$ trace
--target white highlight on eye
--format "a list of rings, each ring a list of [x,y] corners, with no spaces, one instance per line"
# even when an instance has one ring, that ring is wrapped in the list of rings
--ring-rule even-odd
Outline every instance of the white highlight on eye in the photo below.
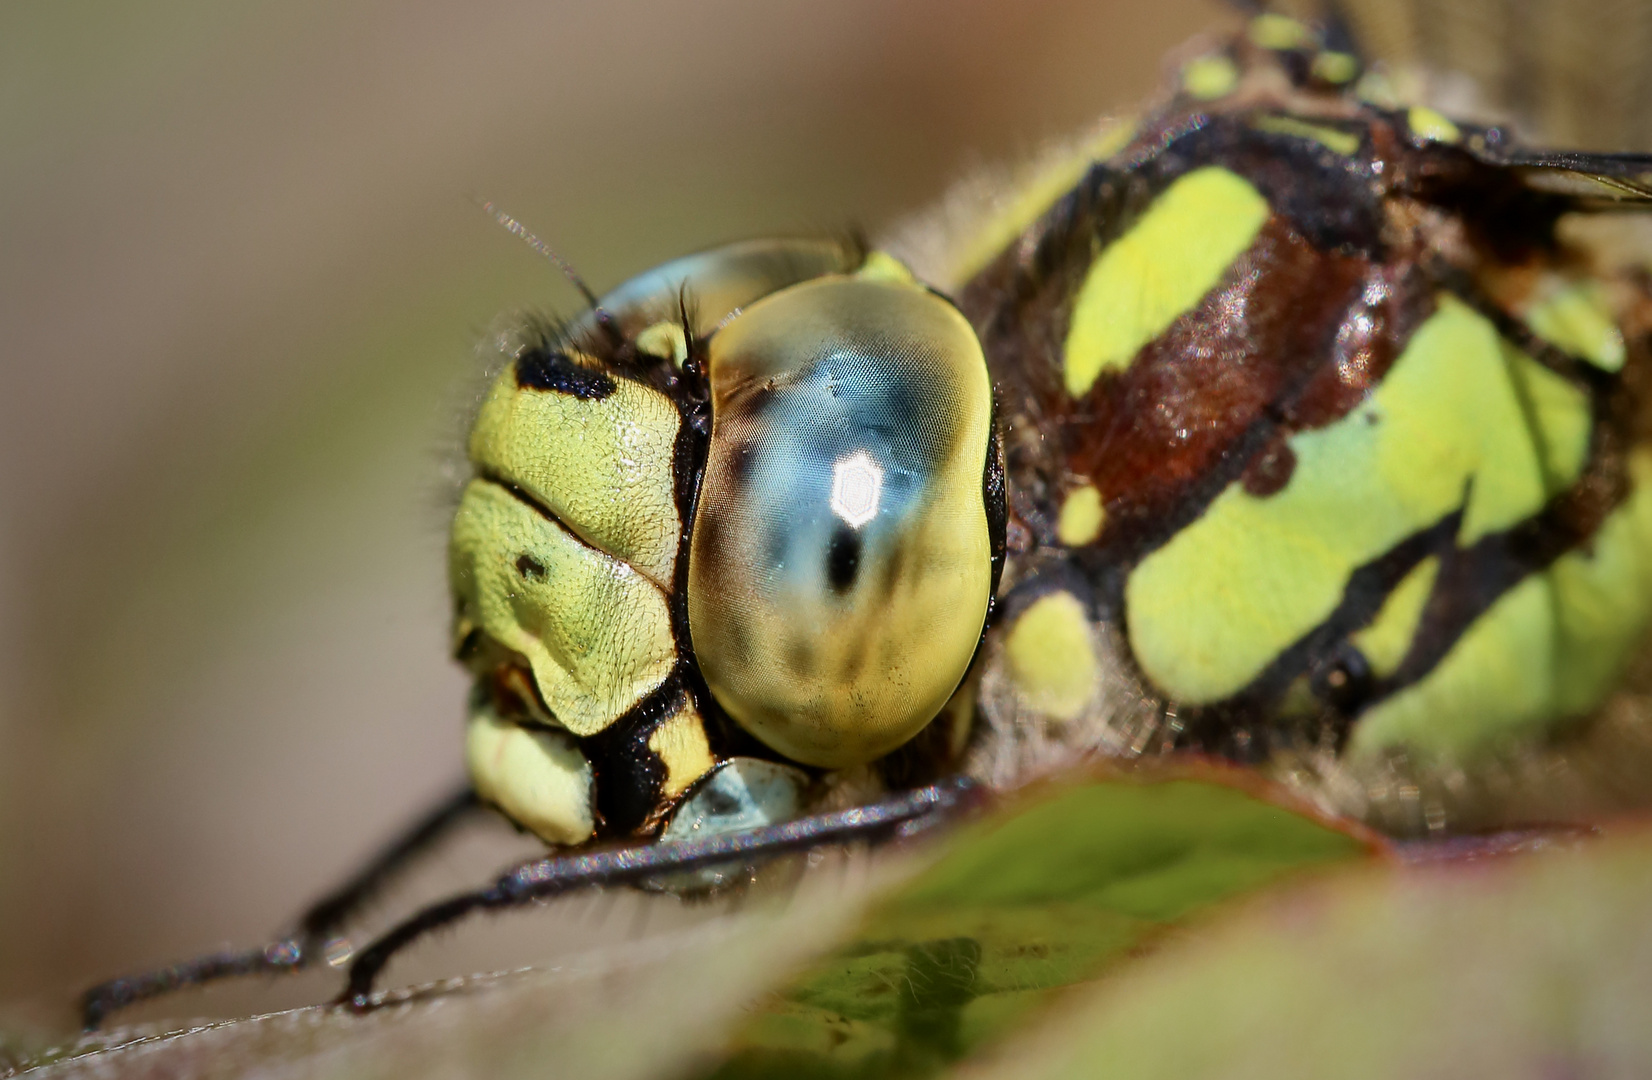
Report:
[[[857,529],[874,518],[879,508],[883,470],[865,450],[858,450],[840,459],[834,464],[831,506],[835,514],[852,527]]]

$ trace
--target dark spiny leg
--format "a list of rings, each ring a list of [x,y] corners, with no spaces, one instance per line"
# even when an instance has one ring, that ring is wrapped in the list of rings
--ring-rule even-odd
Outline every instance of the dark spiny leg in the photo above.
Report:
[[[958,805],[975,784],[960,777],[842,812],[814,816],[740,833],[673,842],[649,843],[586,854],[552,857],[526,864],[499,879],[493,886],[436,903],[386,933],[356,955],[338,1003],[360,1011],[370,1007],[375,980],[393,956],[414,941],[473,912],[515,907],[584,887],[637,883],[656,875],[742,859],[757,860],[832,843],[916,831]]]
[[[289,936],[302,942],[306,953],[317,953],[400,872],[457,824],[482,807],[470,785],[466,783],[452,793],[402,836],[386,847],[353,878],[309,908],[298,921],[295,931]]]
[[[266,946],[242,951],[228,951],[201,957],[148,972],[109,980],[87,990],[80,1001],[85,1030],[95,1030],[110,1012],[179,989],[228,977],[265,973],[276,974],[303,970],[322,958],[328,942],[390,879],[480,805],[468,783],[436,806],[410,830],[380,852],[366,867],[329,895],[310,907],[284,937]]]

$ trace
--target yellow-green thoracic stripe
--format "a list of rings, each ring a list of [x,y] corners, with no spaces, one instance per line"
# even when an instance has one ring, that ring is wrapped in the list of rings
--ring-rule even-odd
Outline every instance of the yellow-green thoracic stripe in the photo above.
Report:
[[[1400,745],[1422,754],[1455,755],[1542,730],[1558,719],[1576,718],[1596,706],[1611,689],[1631,651],[1645,635],[1649,614],[1644,598],[1652,594],[1652,456],[1640,451],[1631,459],[1632,495],[1606,521],[1585,547],[1566,553],[1545,571],[1529,576],[1504,595],[1465,632],[1436,668],[1420,681],[1371,707],[1356,725],[1349,749],[1354,756]]]
[[[1065,386],[1074,397],[1084,395],[1102,373],[1125,369],[1142,347],[1163,333],[1179,315],[1193,308],[1220,280],[1233,261],[1250,246],[1271,213],[1267,199],[1246,180],[1226,169],[1210,166],[1189,173],[1172,183],[1127,231],[1097,256],[1076,296],[1063,354]]]
[[[1626,352],[1623,337],[1600,285],[1592,281],[1566,281],[1557,277],[1545,282],[1540,294],[1521,314],[1528,326],[1541,337],[1605,371],[1618,372],[1626,361]]]
[[[1170,697],[1192,704],[1216,702],[1243,690],[1279,654],[1325,620],[1340,603],[1352,572],[1455,511],[1463,511],[1457,541],[1462,546],[1527,519],[1578,477],[1586,461],[1592,425],[1586,394],[1502,340],[1489,321],[1450,296],[1441,296],[1438,309],[1414,334],[1384,380],[1359,407],[1331,426],[1294,434],[1288,442],[1297,462],[1287,486],[1271,496],[1253,496],[1236,481],[1217,497],[1202,516],[1144,559],[1127,580],[1125,596],[1129,642],[1144,673]]]

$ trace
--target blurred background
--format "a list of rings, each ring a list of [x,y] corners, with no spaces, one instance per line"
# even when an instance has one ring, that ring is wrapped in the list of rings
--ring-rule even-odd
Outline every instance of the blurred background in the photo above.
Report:
[[[447,658],[443,556],[449,476],[475,383],[474,346],[502,311],[574,311],[578,301],[560,277],[471,203],[491,197],[551,242],[599,291],[667,257],[742,235],[862,226],[874,233],[938,196],[974,164],[1012,161],[1157,87],[1164,51],[1229,15],[1206,0],[951,0],[484,2],[61,1],[0,6],[0,1028],[67,1026],[72,995],[91,980],[229,944],[258,943],[459,777],[463,679]],[[626,936],[683,916],[636,899],[606,898],[575,918],[509,920],[486,956],[424,960],[432,973],[523,963],[598,926]],[[427,892],[479,881],[527,845],[497,829],[437,861]],[[300,989],[238,989],[187,1005],[186,1012],[226,1012],[327,995],[327,979]]]

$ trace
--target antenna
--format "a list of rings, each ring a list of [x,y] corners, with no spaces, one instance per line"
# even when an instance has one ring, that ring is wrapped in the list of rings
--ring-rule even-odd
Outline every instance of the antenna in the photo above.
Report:
[[[571,265],[549,246],[516,219],[496,206],[492,201],[473,197],[473,201],[497,223],[513,235],[524,241],[530,248],[556,266],[567,279],[581,294],[598,323],[612,336],[619,337],[617,329],[613,327],[609,313],[602,309],[597,297]]]

